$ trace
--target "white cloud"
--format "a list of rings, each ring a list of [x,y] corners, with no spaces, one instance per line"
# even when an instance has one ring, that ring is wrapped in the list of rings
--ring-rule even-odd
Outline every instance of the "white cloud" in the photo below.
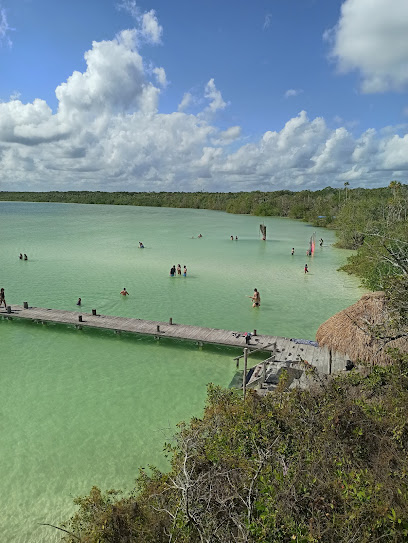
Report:
[[[385,92],[395,90],[400,91],[408,86],[408,49],[407,45],[408,27],[408,0],[351,0],[345,0],[341,8],[341,16],[335,28],[325,32],[323,37],[332,43],[331,55],[336,60],[339,71],[344,73],[356,70],[361,74],[361,88],[363,92],[368,93]]]
[[[154,44],[159,44],[161,41],[161,36],[163,31],[162,26],[159,25],[154,9],[149,11],[143,14],[142,19],[142,27],[141,32],[143,37],[148,41]]]
[[[194,102],[194,99],[191,93],[190,92],[186,92],[183,96],[182,100],[178,106],[178,111],[184,111],[190,107]]]
[[[269,13],[265,15],[265,17],[263,25],[263,30],[265,30],[269,28],[271,24],[272,16],[273,15]]]
[[[157,68],[153,68],[153,73],[155,74],[157,82],[160,86],[165,87],[167,86],[167,79],[165,70],[161,67],[155,67]]]
[[[100,190],[275,190],[285,188],[295,190],[341,185],[347,180],[359,186],[387,185],[391,174],[404,182],[408,177],[408,140],[404,126],[397,127],[401,136],[396,136],[396,126],[377,131],[371,128],[356,138],[347,128],[341,118],[336,120],[344,125],[332,130],[321,116],[310,120],[305,111],[288,120],[281,129],[267,131],[255,141],[243,143],[242,129],[234,123],[222,130],[214,123],[214,114],[228,106],[212,78],[206,85],[200,100],[187,91],[176,112],[162,114],[159,107],[160,89],[167,81],[164,69],[153,67],[142,58],[134,31],[126,30],[110,41],[94,42],[91,49],[85,53],[86,69],[82,72],[77,71],[55,89],[59,107],[55,114],[45,101],[38,99],[26,104],[15,98],[0,104],[0,181],[2,190],[62,190],[77,189]],[[198,110],[195,114],[183,113],[191,104]]]
[[[10,47],[12,46],[12,42],[10,38],[9,34],[13,29],[9,26],[5,9],[0,6],[0,46],[3,42],[4,43]]]
[[[223,100],[221,92],[216,88],[213,77],[207,84],[205,88],[205,92],[204,97],[211,101],[210,102],[207,109],[209,112],[214,113],[219,110],[223,110],[228,104]]]
[[[299,94],[303,93],[303,89],[289,89],[285,92],[284,97],[286,98],[298,96]]]
[[[213,145],[228,145],[233,142],[240,138],[242,130],[240,126],[232,126],[226,130],[218,133],[217,137],[212,140]]]
[[[135,0],[123,0],[121,3],[117,4],[117,8],[130,14],[137,24],[137,28],[135,31],[137,38],[151,44],[160,44],[163,31],[162,27],[158,21],[155,10],[151,10],[142,14]]]

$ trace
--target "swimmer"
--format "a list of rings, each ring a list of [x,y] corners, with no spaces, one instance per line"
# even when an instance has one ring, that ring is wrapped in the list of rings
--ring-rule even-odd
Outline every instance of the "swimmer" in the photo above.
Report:
[[[260,305],[260,294],[256,288],[254,288],[254,293],[252,296],[248,296],[252,299],[253,303],[253,307],[259,307]]]
[[[82,305],[81,304],[81,298],[78,298],[78,300],[76,304],[78,306]]]
[[[309,272],[308,268],[308,264],[305,264],[304,271],[305,274]]]
[[[321,238],[319,243],[321,248],[323,245],[323,239]]]
[[[129,294],[125,287],[124,287],[122,291],[119,293],[124,296],[129,295]]]
[[[19,259],[22,260],[23,258],[23,256],[21,252],[19,255]]]
[[[28,259],[27,255],[25,253],[24,255],[24,260],[27,261]]]
[[[0,291],[0,308],[3,302],[4,304],[5,309],[7,307],[6,303],[5,296],[4,288],[1,288]]]
[[[139,248],[144,248],[144,246],[142,242],[139,242]]]
[[[296,249],[292,248],[291,253],[292,257],[294,254],[295,250]]]
[[[201,233],[200,235],[199,233],[198,238],[202,238],[203,237]]]
[[[187,268],[184,264],[183,275],[185,278],[187,274]]]
[[[239,237],[235,236],[235,240],[238,240],[238,238]]]
[[[231,234],[230,239],[233,240],[234,240],[234,238]]]

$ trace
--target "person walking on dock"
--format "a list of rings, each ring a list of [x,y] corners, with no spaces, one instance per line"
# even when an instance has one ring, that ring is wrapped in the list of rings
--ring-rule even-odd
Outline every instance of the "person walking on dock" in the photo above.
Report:
[[[120,294],[124,296],[129,295],[129,294],[125,287],[124,287]]]
[[[4,288],[1,288],[0,291],[0,308],[3,302],[4,304],[5,309],[7,307],[6,303],[5,296]]]

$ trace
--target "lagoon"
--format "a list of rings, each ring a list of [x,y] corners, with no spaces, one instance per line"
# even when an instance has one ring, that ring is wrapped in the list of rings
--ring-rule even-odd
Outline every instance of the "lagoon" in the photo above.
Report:
[[[82,298],[82,309],[89,313],[93,307],[100,313],[177,322],[242,331],[256,329],[261,333],[313,339],[318,326],[334,313],[355,302],[363,294],[356,279],[338,271],[349,253],[333,247],[335,232],[282,218],[264,218],[268,241],[262,242],[259,233],[260,218],[203,210],[61,204],[0,202],[1,261],[0,278],[8,303],[75,310],[78,297]],[[59,523],[72,512],[72,497],[87,493],[93,484],[106,488],[130,488],[139,468],[152,464],[167,467],[162,451],[164,442],[170,440],[178,421],[202,414],[207,382],[228,386],[235,372],[234,350],[205,346],[202,350],[186,343],[85,330],[81,331],[59,326],[0,321],[1,358],[0,403],[1,512],[0,529],[5,542],[51,542],[60,540],[60,534],[38,524],[42,522]],[[325,240],[312,257],[305,257],[311,233]],[[170,267],[179,263],[188,267],[188,277],[169,278]],[[256,286],[261,294],[261,307],[254,310],[248,297]],[[28,254],[28,262],[17,259],[20,252]],[[131,295],[125,297],[118,294],[125,286]],[[307,276],[302,270],[307,261],[310,272]],[[138,241],[144,242],[145,249],[138,249]]]

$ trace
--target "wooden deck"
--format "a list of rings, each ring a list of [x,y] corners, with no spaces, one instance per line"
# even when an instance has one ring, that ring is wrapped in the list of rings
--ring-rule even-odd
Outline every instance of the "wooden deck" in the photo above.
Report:
[[[12,304],[10,313],[3,307],[0,311],[0,318],[24,320],[45,323],[54,323],[70,325],[80,328],[86,327],[145,335],[191,341],[200,344],[211,344],[241,348],[246,347],[245,338],[241,332],[238,338],[233,331],[174,323],[138,319],[85,313],[80,311],[71,311],[31,307],[26,308]],[[348,356],[336,353],[336,367],[332,367],[333,357],[331,352],[327,349],[304,344],[296,344],[288,338],[266,335],[256,335],[251,338],[249,349],[270,352],[275,354],[275,360],[292,361],[306,360],[324,374],[344,368]],[[78,320],[81,315],[82,321]]]

